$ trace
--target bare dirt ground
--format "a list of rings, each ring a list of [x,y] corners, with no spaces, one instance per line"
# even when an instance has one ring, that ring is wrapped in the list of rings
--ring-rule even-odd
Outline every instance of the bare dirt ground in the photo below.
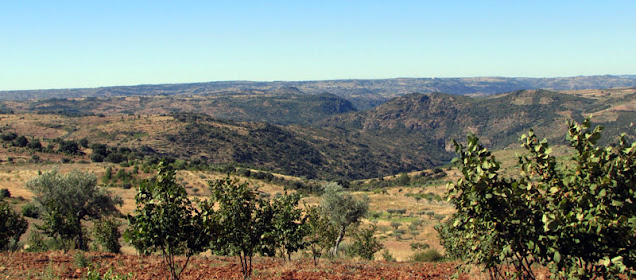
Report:
[[[88,271],[99,271],[102,275],[110,270],[116,275],[131,275],[130,279],[166,279],[166,274],[162,266],[160,256],[148,256],[142,257],[134,255],[93,252],[85,252],[85,259],[89,261],[87,267],[78,266],[77,257],[79,251],[70,251],[65,253],[61,251],[38,253],[17,252],[13,253],[0,253],[0,279],[81,279],[86,277]],[[321,260],[316,267],[310,258],[294,260],[290,263],[285,263],[281,259],[256,257],[253,266],[254,271],[251,279],[448,279],[457,272],[455,263],[423,263],[401,262],[343,260]],[[237,258],[226,257],[193,257],[188,267],[184,273],[182,279],[243,279]],[[466,275],[460,275],[459,279],[471,279]]]

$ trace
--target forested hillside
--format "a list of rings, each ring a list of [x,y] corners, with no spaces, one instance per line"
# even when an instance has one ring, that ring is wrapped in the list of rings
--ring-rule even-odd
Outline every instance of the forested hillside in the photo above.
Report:
[[[409,131],[422,133],[423,137],[439,144],[448,143],[453,139],[461,139],[468,133],[479,135],[485,145],[490,147],[503,148],[517,143],[518,136],[532,128],[549,138],[562,142],[565,140],[559,134],[566,126],[566,119],[582,120],[586,116],[592,115],[595,122],[607,127],[608,141],[614,138],[621,127],[631,127],[636,119],[635,107],[636,103],[636,89],[616,89],[593,95],[571,94],[542,90],[525,90],[486,97],[475,98],[438,93],[428,94],[412,94],[392,100],[382,105],[367,111],[334,116],[324,122],[324,126],[339,126],[366,131],[372,131],[384,135],[394,134],[398,131]]]
[[[131,148],[156,157],[168,156],[183,160],[249,167],[307,178],[352,180],[377,177],[419,170],[445,164],[452,158],[451,140],[464,138],[469,132],[479,135],[484,145],[497,149],[517,146],[519,136],[531,128],[558,144],[564,142],[562,133],[567,119],[580,120],[592,114],[592,121],[607,127],[603,141],[615,141],[619,131],[628,132],[628,138],[634,138],[633,130],[629,130],[636,118],[636,89],[631,88],[564,92],[541,90],[524,90],[482,97],[472,97],[438,93],[404,95],[367,111],[357,111],[349,101],[330,94],[306,95],[293,87],[272,92],[230,93],[206,96],[142,96],[57,99],[0,103],[4,111],[2,133],[55,142],[87,140],[91,143],[103,143],[112,147]]]

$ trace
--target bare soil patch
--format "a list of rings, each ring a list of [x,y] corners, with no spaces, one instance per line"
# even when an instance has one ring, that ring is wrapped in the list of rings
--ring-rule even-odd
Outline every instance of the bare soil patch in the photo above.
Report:
[[[166,279],[160,256],[141,256],[95,252],[86,252],[85,256],[89,261],[89,267],[80,267],[75,264],[74,257],[79,251],[70,251],[66,253],[59,251],[54,252],[32,253],[23,252],[7,253],[0,253],[0,279],[80,279],[86,276],[87,270],[98,271],[103,274],[110,270],[114,273],[121,275],[132,274],[132,279]],[[423,263],[345,260],[322,260],[316,267],[309,258],[294,260],[290,263],[286,263],[279,259],[273,258],[257,257],[254,261],[254,273],[252,279],[449,279],[456,271],[456,263]],[[242,279],[240,266],[234,257],[193,257],[182,279]],[[470,279],[465,275],[460,275],[459,279]]]

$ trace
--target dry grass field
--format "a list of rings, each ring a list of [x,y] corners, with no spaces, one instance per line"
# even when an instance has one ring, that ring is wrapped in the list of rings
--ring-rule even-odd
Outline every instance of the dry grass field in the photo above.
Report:
[[[370,200],[370,211],[384,213],[379,219],[370,218],[364,220],[363,224],[373,224],[377,226],[378,234],[386,248],[398,261],[406,261],[413,253],[409,244],[413,242],[426,243],[438,250],[443,251],[439,244],[439,240],[433,227],[440,221],[430,216],[426,216],[423,212],[433,212],[437,215],[447,216],[453,212],[452,206],[443,201],[428,201],[423,199],[419,201],[407,195],[424,191],[442,196],[445,191],[445,185],[422,187],[394,187],[386,189],[386,192],[354,192],[354,196],[367,196]],[[103,176],[107,167],[119,167],[116,165],[104,163],[76,164],[31,164],[27,163],[16,165],[5,163],[0,166],[0,188],[5,188],[9,190],[13,198],[17,198],[14,208],[19,211],[22,206],[32,199],[32,194],[26,187],[26,183],[37,176],[39,172],[46,172],[56,168],[61,174],[75,170],[94,173],[99,179]],[[204,200],[209,193],[207,188],[209,180],[225,178],[225,174],[215,172],[187,171],[177,171],[177,181],[184,185],[191,196]],[[134,200],[136,192],[135,188],[126,189],[117,187],[109,187],[108,190],[114,195],[120,196],[124,202],[119,208],[123,215],[132,214],[135,208]],[[247,182],[252,186],[272,197],[284,193],[284,187],[264,181],[245,178],[240,178],[240,182]],[[401,222],[399,228],[406,230],[416,220],[422,221],[415,236],[411,234],[404,234],[398,238],[392,235],[395,229],[391,226],[391,222]],[[315,205],[319,203],[319,197],[311,196],[303,199],[302,205]],[[406,213],[402,215],[396,214],[389,218],[385,213],[390,209],[405,209]],[[123,252],[134,253],[134,248],[124,243]],[[25,242],[27,235],[22,235]],[[376,258],[381,259],[379,252]]]

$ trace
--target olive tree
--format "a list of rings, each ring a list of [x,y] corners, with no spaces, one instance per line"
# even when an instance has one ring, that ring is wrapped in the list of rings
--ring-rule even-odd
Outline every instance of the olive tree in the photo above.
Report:
[[[345,193],[342,187],[336,183],[331,182],[326,184],[325,185],[320,205],[324,216],[328,218],[330,222],[334,225],[338,233],[336,238],[333,242],[332,253],[333,256],[337,256],[338,247],[345,236],[348,227],[352,224],[357,223],[367,214],[369,206],[369,201],[367,196],[362,199],[356,199],[351,194]]]
[[[34,193],[34,201],[42,210],[42,218],[44,222],[40,228],[50,236],[74,242],[74,248],[86,250],[88,242],[85,235],[85,231],[81,223],[87,219],[95,219],[118,212],[116,206],[122,204],[121,198],[111,196],[110,192],[97,186],[96,176],[91,173],[75,171],[65,174],[60,174],[56,169],[41,175],[27,182],[27,187]]]

